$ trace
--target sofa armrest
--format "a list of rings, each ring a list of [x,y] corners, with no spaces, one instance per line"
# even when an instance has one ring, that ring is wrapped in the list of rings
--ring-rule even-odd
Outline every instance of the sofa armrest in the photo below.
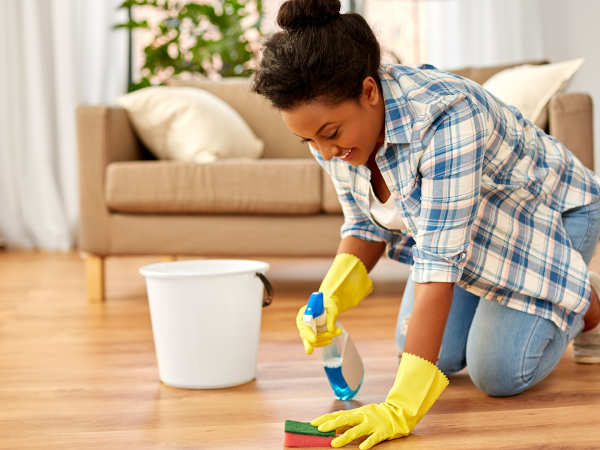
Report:
[[[561,141],[587,168],[594,171],[593,136],[593,107],[590,95],[583,93],[568,93],[555,95],[550,101],[548,110],[549,116],[549,134]]]
[[[80,214],[80,249],[85,252],[102,256],[109,253],[109,212],[104,197],[105,169],[108,164],[115,161],[141,160],[141,145],[135,135],[124,110],[101,105],[102,106],[80,106],[77,111],[77,122],[79,169]]]

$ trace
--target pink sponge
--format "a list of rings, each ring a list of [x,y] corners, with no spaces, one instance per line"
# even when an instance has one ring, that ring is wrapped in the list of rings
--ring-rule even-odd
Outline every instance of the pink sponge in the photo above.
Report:
[[[334,437],[325,437],[308,435],[291,433],[286,432],[284,435],[284,446],[291,447],[331,447],[331,443]]]
[[[336,432],[332,430],[328,432],[320,432],[317,427],[312,426],[309,422],[300,422],[289,420],[285,420],[284,439],[284,446],[293,447],[331,447],[331,442],[336,436]]]

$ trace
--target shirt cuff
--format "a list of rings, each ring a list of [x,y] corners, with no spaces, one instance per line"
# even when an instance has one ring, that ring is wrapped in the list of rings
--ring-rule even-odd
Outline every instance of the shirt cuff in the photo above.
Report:
[[[420,283],[436,282],[457,283],[461,279],[467,256],[467,249],[461,251],[447,256],[443,256],[429,252],[414,246],[413,251],[414,266],[413,267],[412,276],[414,281]]]
[[[341,237],[344,238],[348,236],[352,236],[362,240],[374,242],[389,242],[392,238],[393,234],[376,226],[368,220],[365,221],[344,223],[341,228]]]

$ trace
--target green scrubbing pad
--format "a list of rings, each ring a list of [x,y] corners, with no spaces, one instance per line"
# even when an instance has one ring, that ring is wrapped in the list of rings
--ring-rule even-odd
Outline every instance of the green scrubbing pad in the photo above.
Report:
[[[285,432],[303,435],[308,435],[322,437],[335,437],[336,435],[335,431],[325,432],[320,432],[317,427],[312,426],[309,422],[301,422],[286,420],[285,423]]]

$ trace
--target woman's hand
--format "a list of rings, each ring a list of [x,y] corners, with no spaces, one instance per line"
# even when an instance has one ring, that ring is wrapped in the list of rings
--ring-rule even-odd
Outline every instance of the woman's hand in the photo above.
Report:
[[[341,334],[341,329],[336,327],[337,315],[354,307],[372,291],[372,283],[368,275],[367,269],[359,258],[351,254],[343,253],[336,256],[332,265],[318,290],[323,293],[323,301],[327,314],[327,331],[316,335],[310,327],[303,323],[303,317],[306,306],[299,311],[296,321],[307,354],[312,354],[314,346],[323,346],[331,344],[333,338]]]
[[[341,447],[362,436],[370,436],[359,446],[360,450],[367,450],[383,440],[395,439],[410,434],[416,425],[427,412],[448,384],[446,376],[432,363],[412,354],[404,353],[400,365],[394,385],[384,402],[380,404],[370,404],[357,409],[342,411],[324,415],[310,422],[314,426],[318,426],[319,431],[325,432],[345,427],[352,427],[347,431],[332,441],[332,447]]]
[[[307,354],[310,355],[313,353],[314,347],[322,347],[331,344],[333,338],[339,336],[342,332],[341,328],[336,328],[335,323],[337,319],[338,312],[337,307],[333,308],[325,306],[327,313],[328,330],[325,332],[315,334],[311,327],[307,325],[303,322],[303,317],[307,306],[305,305],[300,309],[296,319],[296,323]],[[329,324],[331,320],[333,332],[329,331]]]
[[[347,236],[341,240],[338,250],[338,254],[318,290],[324,294],[324,305],[327,311],[327,331],[316,335],[311,328],[303,323],[303,317],[306,306],[300,309],[296,319],[296,323],[298,328],[307,354],[312,354],[315,347],[321,347],[331,344],[333,338],[341,334],[341,329],[335,326],[339,314],[355,306],[372,291],[372,284],[368,273],[375,265],[382,255],[386,244],[382,242],[369,242],[351,236]]]
[[[352,410],[338,411],[334,413],[324,415],[312,421],[311,425],[319,427],[319,431],[329,431],[341,428],[352,427],[347,431],[332,441],[332,447],[341,447],[362,436],[370,436],[359,445],[360,450],[367,450],[382,441],[398,438],[409,434],[408,428],[401,415],[397,415],[393,407],[384,402],[380,404],[371,404]]]
[[[353,427],[332,441],[332,446],[340,447],[361,436],[370,436],[360,446],[360,450],[366,450],[384,440],[394,439],[408,435],[437,399],[448,383],[447,378],[431,361],[437,361],[446,321],[452,303],[453,283],[429,283],[425,284],[415,283],[415,302],[403,354],[395,383],[384,403],[367,405],[357,409],[327,414],[312,421],[312,426],[318,426],[320,431],[329,431],[344,427]]]

